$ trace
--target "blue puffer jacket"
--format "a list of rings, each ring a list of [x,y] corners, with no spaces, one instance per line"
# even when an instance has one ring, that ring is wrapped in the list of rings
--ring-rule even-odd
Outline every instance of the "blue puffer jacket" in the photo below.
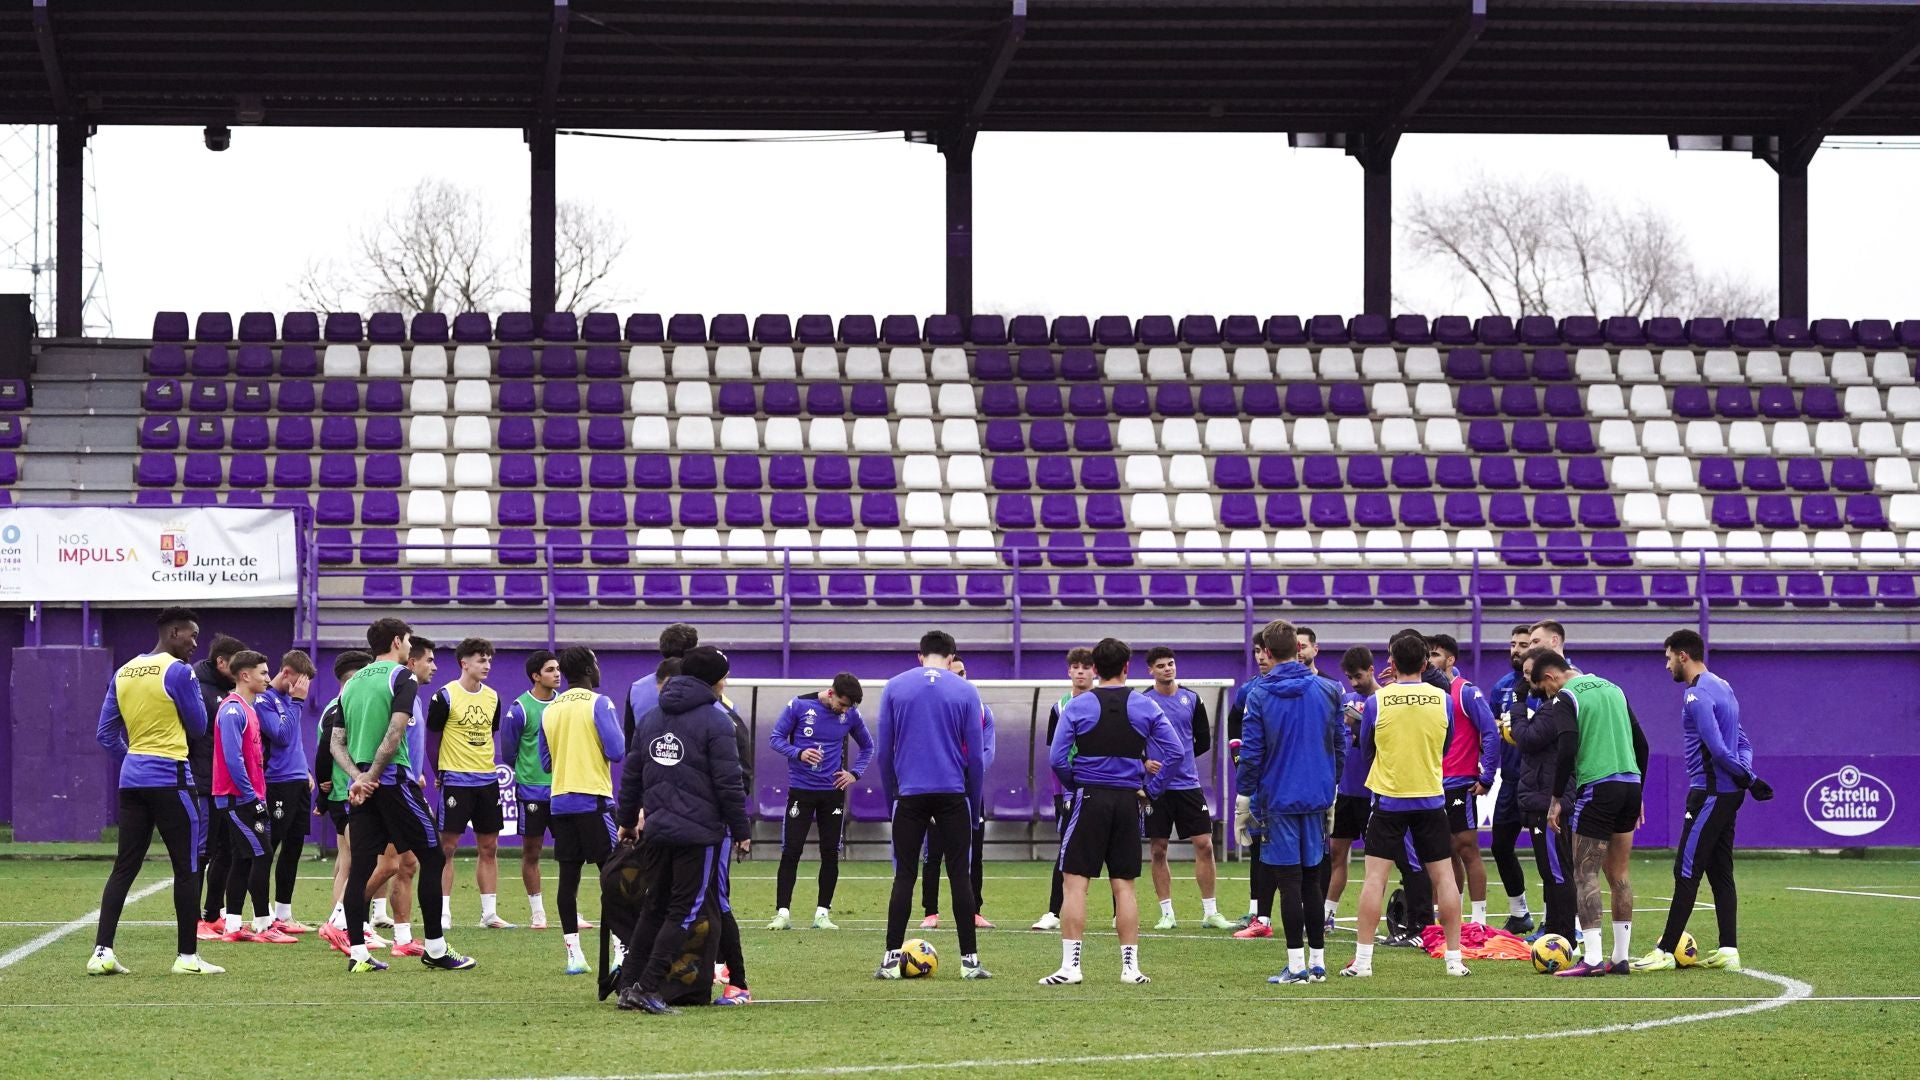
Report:
[[[644,832],[648,842],[692,846],[712,845],[731,835],[736,841],[750,837],[744,777],[733,722],[709,685],[689,676],[674,676],[662,687],[658,705],[636,720],[632,747],[623,764],[618,810],[620,823],[631,824],[642,805],[646,813]]]
[[[1321,812],[1331,805],[1347,742],[1339,706],[1340,688],[1297,661],[1278,665],[1249,685],[1243,725],[1237,793],[1251,797],[1254,816],[1268,822],[1273,815]]]

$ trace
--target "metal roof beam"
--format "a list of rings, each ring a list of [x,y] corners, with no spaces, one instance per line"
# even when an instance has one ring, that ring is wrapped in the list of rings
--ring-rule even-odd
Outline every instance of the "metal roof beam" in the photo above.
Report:
[[[542,83],[538,105],[539,112],[538,121],[541,126],[550,127],[554,125],[557,105],[557,95],[564,65],[565,49],[571,18],[570,0],[553,0]]]
[[[961,121],[961,127],[977,131],[991,106],[1015,53],[1024,37],[1027,9],[1027,0],[1012,0],[1012,9],[1008,20],[1003,24],[992,49],[989,61],[974,84],[967,109]]]
[[[1459,14],[1416,69],[1389,98],[1387,106],[1360,144],[1349,151],[1365,165],[1372,158],[1391,157],[1399,139],[1422,108],[1467,54],[1484,31],[1487,17],[1487,0],[1469,0],[1467,9]]]
[[[1804,166],[1816,153],[1825,137],[1854,110],[1920,59],[1920,15],[1894,35],[1866,62],[1853,69],[1846,81],[1836,86],[1792,128],[1784,132],[1776,165],[1782,162]]]
[[[32,17],[36,41],[46,79],[56,114],[62,118],[71,117],[74,112],[62,68],[47,0],[33,0]]]

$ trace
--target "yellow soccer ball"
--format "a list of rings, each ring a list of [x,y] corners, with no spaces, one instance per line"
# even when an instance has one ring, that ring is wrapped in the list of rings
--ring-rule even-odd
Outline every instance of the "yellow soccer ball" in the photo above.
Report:
[[[1674,956],[1677,967],[1690,967],[1696,965],[1699,959],[1699,952],[1696,940],[1689,932],[1682,932],[1674,951]]]
[[[1551,974],[1571,966],[1574,962],[1573,950],[1569,941],[1561,935],[1553,934],[1543,936],[1534,941],[1531,947],[1531,954],[1535,970],[1543,974]]]
[[[937,951],[931,943],[923,939],[911,939],[904,942],[901,952],[901,973],[903,978],[914,978],[931,977],[937,973],[939,962]]]

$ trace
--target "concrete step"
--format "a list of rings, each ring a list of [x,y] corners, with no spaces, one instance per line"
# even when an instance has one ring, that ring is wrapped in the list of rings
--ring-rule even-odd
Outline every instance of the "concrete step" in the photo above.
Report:
[[[138,450],[138,430],[134,417],[138,413],[125,413],[117,410],[112,413],[62,414],[47,415],[40,410],[33,416],[28,448],[30,453],[53,452],[113,452],[132,453]]]
[[[84,414],[108,410],[123,415],[138,415],[141,408],[141,385],[136,382],[111,379],[95,380],[63,379],[35,380],[32,415],[37,419],[65,414]]]
[[[39,354],[35,374],[36,382],[45,377],[138,377],[144,375],[145,353],[143,349],[117,348],[53,347],[43,349]]]
[[[113,499],[132,491],[135,485],[133,471],[138,455],[130,452],[57,452],[28,453],[21,462],[21,481],[12,488],[21,501],[33,501],[20,493],[72,491],[74,498],[57,501],[97,501]]]

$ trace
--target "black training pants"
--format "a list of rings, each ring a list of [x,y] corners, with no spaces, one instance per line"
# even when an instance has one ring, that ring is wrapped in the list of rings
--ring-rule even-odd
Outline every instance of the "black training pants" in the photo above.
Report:
[[[969,878],[973,816],[969,801],[963,793],[906,795],[896,800],[891,823],[894,876],[889,907],[886,947],[889,951],[898,950],[904,941],[921,854],[930,834],[937,834],[947,857],[947,870],[953,894],[957,933],[962,956],[977,952],[974,917],[977,912],[976,897]]]
[[[1300,948],[1304,945],[1316,949],[1324,949],[1324,910],[1325,888],[1320,863],[1313,866],[1288,865],[1267,867],[1269,879],[1276,883],[1280,896],[1280,915],[1288,948]]]
[[[193,955],[196,951],[196,905],[199,899],[198,859],[205,823],[197,797],[183,788],[123,788],[119,790],[117,822],[119,838],[117,856],[102,896],[96,946],[111,948],[126,899],[147,855],[154,832],[158,831],[168,852],[172,866],[178,954]]]
[[[924,867],[922,873],[922,905],[926,915],[939,913],[940,872],[945,850],[937,833],[929,833],[926,846]],[[976,911],[984,907],[984,898],[982,893],[984,856],[984,823],[975,822],[971,832],[971,873],[969,878],[974,895]]]
[[[783,822],[781,856],[777,872],[776,908],[789,909],[808,834],[818,825],[821,864],[818,883],[818,907],[830,909],[837,886],[845,813],[846,796],[844,790],[821,791],[793,789],[789,792],[788,807]]]
[[[217,922],[224,905],[224,896],[230,869],[229,830],[219,826],[210,796],[199,796],[200,819],[205,822],[200,839],[201,849],[199,863],[205,883],[205,901],[201,917],[208,922]]]
[[[1508,897],[1523,896],[1526,888],[1525,871],[1516,851],[1516,842],[1523,829],[1519,821],[1496,821],[1491,830],[1493,856],[1497,866],[1503,889]]]
[[[644,855],[649,890],[631,936],[621,978],[623,986],[636,986],[644,993],[657,994],[664,985],[669,968],[682,951],[690,930],[722,883],[729,844],[725,840],[713,845],[679,845],[648,842]]]
[[[1735,818],[1745,799],[1745,791],[1709,794],[1703,790],[1689,790],[1685,817],[1675,859],[1675,888],[1667,922],[1659,948],[1672,953],[1695,907],[1700,880],[1703,874],[1712,885],[1720,948],[1737,948],[1738,899],[1733,871]]]
[[[1561,935],[1575,941],[1576,897],[1572,874],[1571,838],[1567,831],[1556,833],[1546,826],[1543,815],[1529,815],[1526,825],[1531,838],[1538,872],[1542,880],[1546,909],[1543,925],[1544,932]]]

